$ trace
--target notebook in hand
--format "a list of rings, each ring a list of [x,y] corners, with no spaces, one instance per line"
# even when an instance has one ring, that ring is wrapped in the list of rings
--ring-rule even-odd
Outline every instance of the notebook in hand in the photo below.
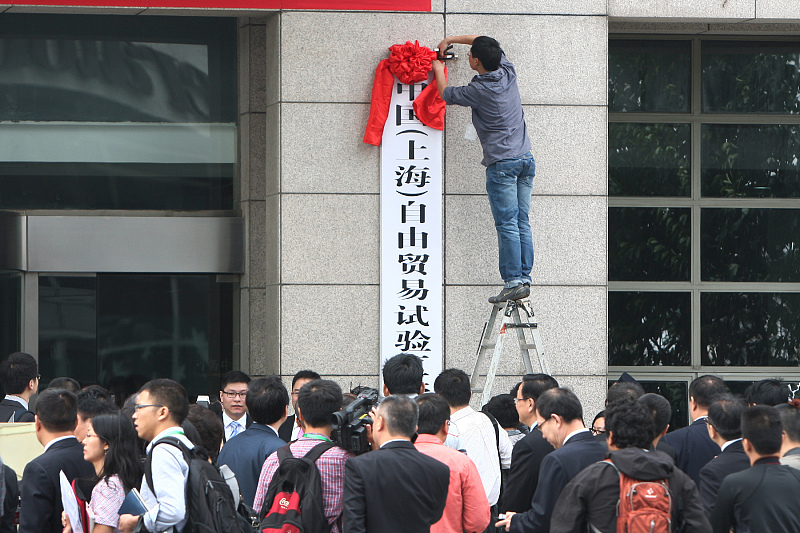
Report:
[[[119,515],[127,514],[136,515],[136,516],[144,514],[149,510],[137,489],[133,488],[126,496],[118,512]]]

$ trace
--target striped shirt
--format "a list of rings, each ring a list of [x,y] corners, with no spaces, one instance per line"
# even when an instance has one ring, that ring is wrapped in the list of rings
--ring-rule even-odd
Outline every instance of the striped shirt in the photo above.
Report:
[[[340,447],[334,447],[322,454],[315,463],[320,473],[324,510],[328,523],[332,525],[331,533],[338,533],[339,530],[336,523],[343,510],[343,498],[345,467],[345,461],[354,455]],[[259,479],[253,507],[257,511],[261,511],[270,483],[279,464],[277,452],[273,452],[264,462]],[[302,457],[315,446],[323,442],[322,440],[302,436],[289,446],[294,457]]]
[[[89,505],[96,524],[105,525],[114,528],[114,532],[118,532],[119,515],[118,512],[126,496],[124,488],[119,476],[115,474],[109,477],[107,481],[101,479],[95,486],[92,491],[92,496]]]

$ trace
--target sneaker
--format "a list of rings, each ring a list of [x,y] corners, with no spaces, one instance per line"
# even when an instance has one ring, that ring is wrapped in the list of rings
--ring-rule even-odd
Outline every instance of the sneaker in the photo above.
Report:
[[[509,288],[504,288],[497,296],[489,297],[489,303],[495,304],[505,302],[509,300],[517,300],[525,298],[530,295],[530,287],[524,284],[522,284]]]

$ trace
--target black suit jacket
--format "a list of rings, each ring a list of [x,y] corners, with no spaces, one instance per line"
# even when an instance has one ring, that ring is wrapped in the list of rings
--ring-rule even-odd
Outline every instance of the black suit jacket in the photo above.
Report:
[[[667,454],[673,459],[673,463],[676,459],[676,453],[674,448],[668,444],[664,442],[662,437],[658,442],[655,448],[657,450]]]
[[[545,533],[549,531],[551,513],[563,488],[584,468],[604,458],[608,448],[596,440],[590,432],[586,431],[575,435],[563,446],[549,454],[542,460],[540,469],[539,482],[531,504],[531,509],[524,513],[517,514],[512,517],[510,533]]]
[[[700,481],[698,487],[706,512],[710,515],[712,511],[718,495],[719,488],[723,480],[730,474],[741,471],[750,467],[750,460],[743,448],[742,440],[739,440],[726,447],[719,455],[704,466],[700,471],[699,475]]]
[[[279,436],[284,442],[290,443],[293,430],[295,426],[295,415],[290,415],[283,424],[279,428]]]
[[[21,499],[19,533],[62,533],[61,518],[62,508],[59,472],[63,470],[69,482],[76,478],[90,478],[95,476],[94,466],[83,459],[83,446],[73,437],[55,443],[44,453],[27,464],[24,470],[21,486]]]
[[[694,420],[690,426],[668,433],[662,440],[674,448],[676,456],[676,465],[688,475],[699,486],[699,472],[710,460],[720,453],[720,447],[712,441],[708,434],[705,418]]]
[[[545,456],[554,451],[553,446],[545,439],[540,430],[537,428],[532,430],[514,445],[508,479],[503,494],[503,511],[524,512],[531,508],[531,502],[536,489],[539,477],[540,465]]]
[[[18,422],[35,422],[35,414],[27,410],[22,404],[11,399],[3,398],[0,402],[0,422],[8,422],[10,417],[17,411],[21,409],[25,410],[17,420],[14,421]]]
[[[0,533],[16,533],[17,529],[14,523],[14,519],[19,499],[19,492],[17,476],[14,470],[4,464],[2,465],[5,488],[5,499],[0,503],[3,507],[3,515],[0,519]]]
[[[420,452],[409,441],[396,441],[385,444],[383,448],[349,459],[345,464],[344,503],[343,512],[343,531],[347,533],[421,533],[430,531],[430,526],[441,518],[447,498],[450,472],[446,465]]]

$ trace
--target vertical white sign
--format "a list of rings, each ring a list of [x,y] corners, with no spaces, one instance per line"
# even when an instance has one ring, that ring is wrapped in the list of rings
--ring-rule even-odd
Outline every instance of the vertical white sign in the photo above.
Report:
[[[400,353],[411,353],[423,358],[425,388],[433,392],[433,382],[442,370],[443,359],[442,286],[443,276],[442,251],[442,131],[425,126],[415,115],[412,104],[424,87],[434,81],[432,72],[426,84],[404,85],[395,78],[389,115],[384,128],[381,146],[381,276],[380,280],[381,336],[380,347],[381,369],[386,360]]]

